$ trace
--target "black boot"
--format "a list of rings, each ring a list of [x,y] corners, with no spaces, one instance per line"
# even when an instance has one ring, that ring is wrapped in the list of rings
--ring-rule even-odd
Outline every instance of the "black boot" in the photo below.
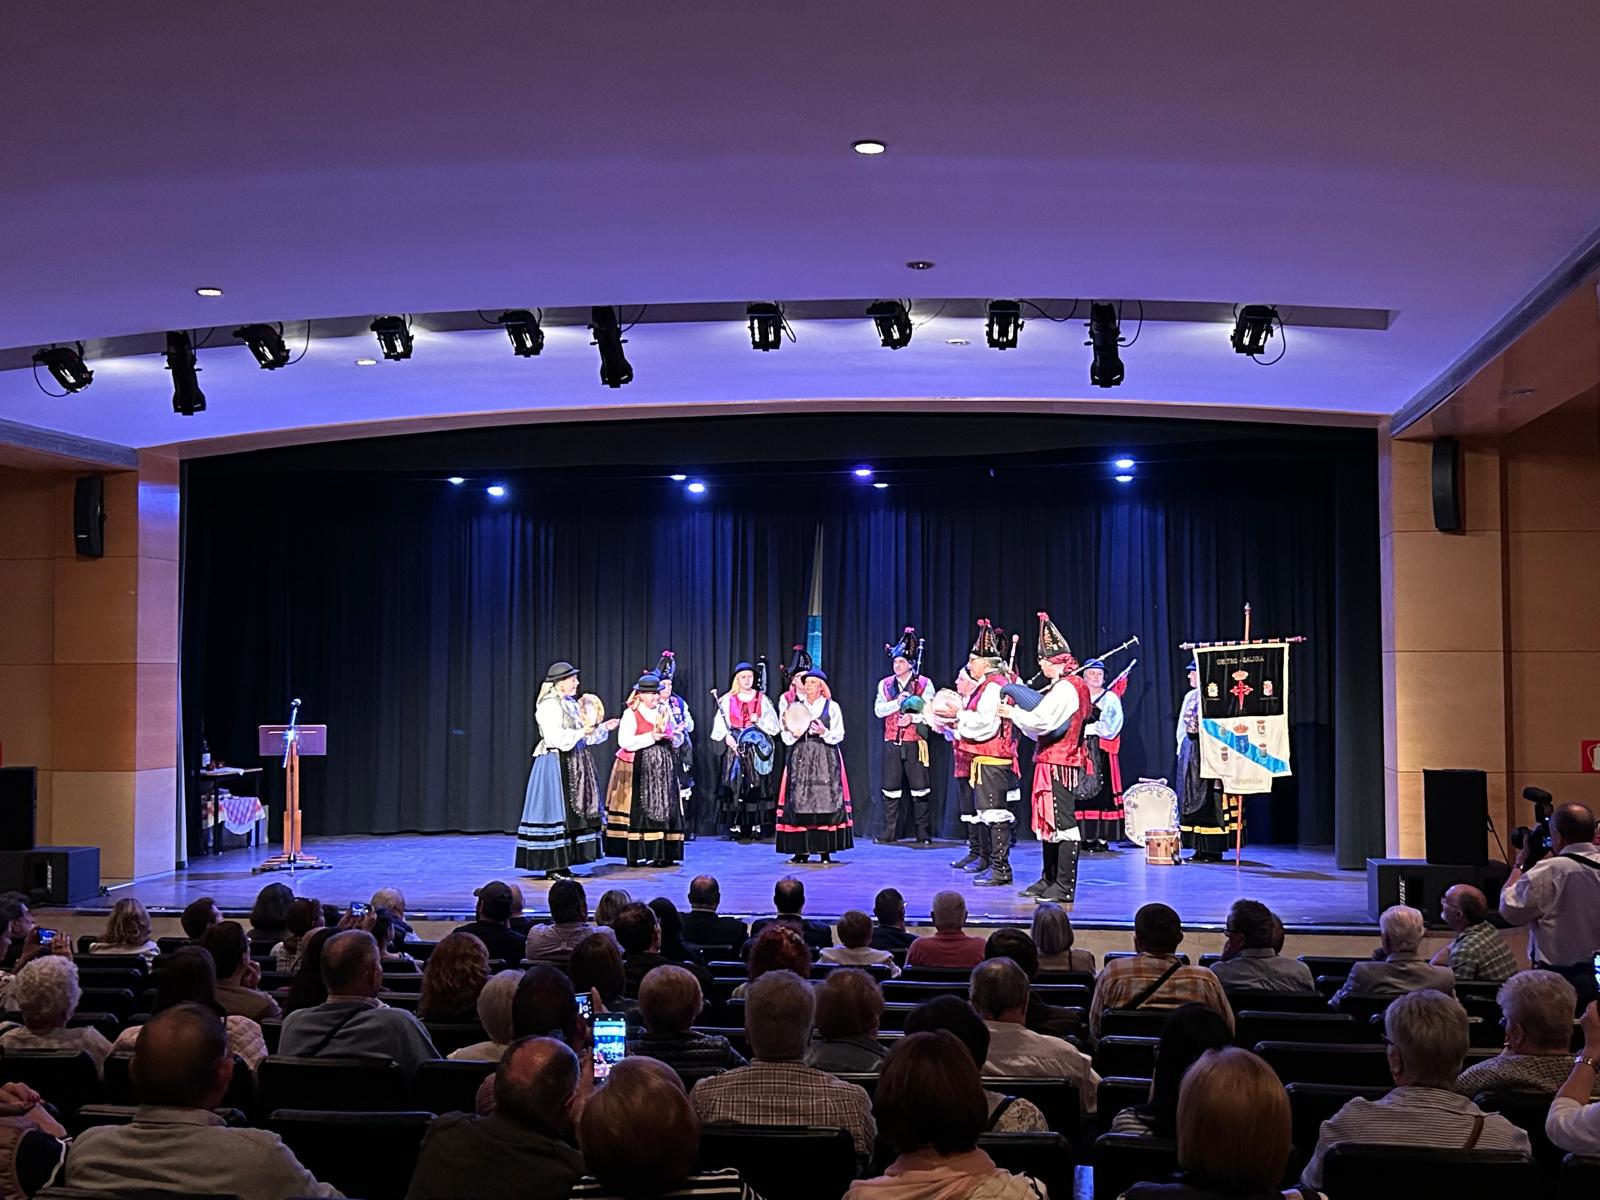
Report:
[[[1081,845],[1077,840],[1066,840],[1056,845],[1059,857],[1056,877],[1049,888],[1041,895],[1040,900],[1070,905],[1074,901]]]
[[[1042,874],[1040,879],[1018,894],[1025,898],[1041,898],[1055,880],[1059,864],[1059,844],[1044,840],[1041,844],[1042,858]]]
[[[965,855],[950,863],[950,867],[962,869],[983,869],[974,865],[983,861],[981,833],[981,825],[976,822],[966,822],[968,829],[967,849]]]
[[[1010,844],[1010,822],[997,822],[989,827],[992,846],[990,857],[991,869],[974,880],[975,886],[1009,886],[1014,882],[1009,860]]]

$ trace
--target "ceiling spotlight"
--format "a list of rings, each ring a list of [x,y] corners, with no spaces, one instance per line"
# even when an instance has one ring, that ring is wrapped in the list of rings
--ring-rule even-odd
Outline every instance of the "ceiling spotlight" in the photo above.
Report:
[[[598,347],[601,361],[600,378],[603,385],[612,388],[619,388],[633,381],[633,370],[625,356],[622,348],[625,343],[616,308],[607,306],[593,306],[591,310],[590,330],[595,335],[593,344]]]
[[[913,328],[908,310],[902,302],[895,300],[876,302],[868,307],[867,315],[873,319],[882,345],[889,349],[903,348],[911,341]]]
[[[1135,466],[1135,462],[1132,458],[1124,457],[1120,457],[1114,460],[1113,465],[1120,470],[1130,470]]]
[[[881,490],[887,489],[890,485],[886,482],[878,481],[873,484],[874,489]]]
[[[458,476],[451,476],[446,479],[448,483],[454,486],[459,486],[465,483],[464,477]]]
[[[990,348],[1001,350],[1017,347],[1022,323],[1019,302],[1010,300],[993,300],[988,303],[985,333],[987,343]]]
[[[965,338],[951,338],[946,340],[946,344],[950,346],[957,347],[966,346],[970,344],[969,340]]]
[[[196,356],[190,337],[186,332],[172,331],[167,333],[165,355],[167,366],[173,377],[173,410],[184,416],[192,416],[206,409],[206,400],[197,380]]]
[[[1093,386],[1108,388],[1121,384],[1126,373],[1118,352],[1122,340],[1115,306],[1107,302],[1095,302],[1090,305],[1089,333],[1093,354],[1090,371],[1090,381]]]
[[[752,348],[761,351],[769,351],[781,348],[785,323],[781,308],[775,303],[760,302],[747,304],[747,316]]]
[[[687,491],[697,495],[705,493],[706,489],[705,483],[697,480],[687,484]]]
[[[408,318],[391,315],[376,318],[369,327],[376,336],[383,359],[394,361],[405,360],[412,356],[413,338]]]
[[[289,351],[281,335],[281,329],[265,324],[252,324],[233,330],[233,336],[245,343],[262,369],[273,370],[288,365]]]
[[[1129,474],[1120,474],[1114,477],[1116,482],[1124,484],[1131,482],[1134,477]]]
[[[1236,352],[1254,358],[1263,353],[1269,340],[1273,334],[1275,323],[1282,329],[1277,309],[1269,305],[1249,304],[1237,311],[1236,322],[1230,338],[1231,343]]]
[[[930,260],[910,260],[905,263],[907,268],[918,271],[932,270],[936,263]]]
[[[545,338],[538,317],[529,310],[507,310],[499,315],[498,322],[505,328],[516,356],[523,357],[533,357],[539,355],[544,345]]]
[[[377,364],[377,359],[362,357],[354,360],[356,366],[369,367]]]
[[[872,477],[874,471],[868,466],[861,466],[854,469],[853,473],[857,478],[868,479]]]
[[[852,143],[851,148],[857,154],[865,156],[875,156],[885,154],[887,147],[884,142],[873,139],[862,139]]]
[[[196,296],[207,298],[215,298],[223,296],[223,289],[214,286],[200,286],[195,289]]]
[[[497,484],[486,487],[486,494],[494,498],[503,498],[506,494],[507,489],[503,485]]]
[[[674,473],[669,476],[669,479],[675,482],[684,482],[687,478],[686,474],[678,473]]]
[[[78,343],[76,347],[66,346],[49,347],[36,352],[32,360],[36,367],[43,364],[59,386],[69,393],[75,393],[89,386],[93,378],[93,371],[86,366],[82,358],[82,344]]]

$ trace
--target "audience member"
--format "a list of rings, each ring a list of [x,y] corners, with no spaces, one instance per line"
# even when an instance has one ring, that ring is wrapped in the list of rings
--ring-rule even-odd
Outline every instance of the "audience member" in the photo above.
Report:
[[[413,929],[406,920],[406,900],[402,890],[394,887],[381,887],[374,892],[369,903],[371,911],[387,911],[393,924],[394,935],[388,949],[400,950],[405,942],[418,940]]]
[[[1471,1100],[1454,1092],[1469,1043],[1467,1013],[1453,997],[1432,989],[1405,992],[1390,1003],[1383,1017],[1389,1065],[1396,1086],[1381,1100],[1352,1099],[1322,1125],[1315,1151],[1303,1170],[1301,1184],[1313,1188],[1321,1187],[1323,1158],[1332,1146],[1348,1143],[1507,1151],[1529,1156],[1529,1136],[1497,1113],[1484,1114]]]
[[[216,996],[216,973],[211,955],[200,946],[188,946],[161,956],[162,968],[153,976],[156,993],[152,1016],[182,1004],[196,1004],[215,1013],[224,1020],[229,1050],[243,1059],[253,1071],[268,1054],[260,1024],[244,1016],[226,1014]],[[143,1025],[132,1025],[123,1029],[112,1045],[113,1052],[134,1050]]]
[[[616,941],[610,930],[602,930],[581,941],[573,950],[569,958],[567,972],[577,993],[595,992],[604,1011],[623,1012],[629,1007],[625,1003],[626,978],[623,961]]]
[[[255,899],[250,917],[250,927],[248,931],[252,954],[269,954],[273,946],[284,939],[288,932],[287,917],[296,896],[286,884],[274,882],[263,887]]]
[[[1162,1026],[1149,1097],[1144,1104],[1123,1109],[1112,1118],[1107,1132],[1123,1134],[1137,1134],[1169,1139],[1176,1137],[1180,1086],[1187,1071],[1206,1051],[1224,1048],[1231,1044],[1232,1034],[1219,1014],[1202,1004],[1186,1004],[1172,1011]]]
[[[473,934],[454,932],[441,939],[428,958],[423,972],[417,1014],[421,1020],[447,1023],[470,1023],[476,1020],[478,998],[489,977],[489,955],[484,943]]]
[[[629,1055],[645,1055],[663,1062],[679,1072],[702,1073],[747,1065],[746,1061],[723,1036],[698,1032],[691,1028],[704,1007],[704,997],[699,980],[684,967],[670,964],[657,968],[644,978],[639,991],[638,1010],[644,1029],[629,1036],[627,1051]]]
[[[803,915],[805,900],[804,884],[794,877],[784,877],[775,884],[773,896],[775,916],[755,920],[750,926],[751,938],[744,946],[744,955],[748,957],[753,943],[766,927],[775,924],[786,925],[794,929],[815,952],[832,946],[834,940],[831,928],[826,922],[808,920]]]
[[[552,924],[532,927],[525,938],[524,958],[527,963],[547,962],[562,966],[566,964],[574,947],[597,930],[596,926],[589,923],[586,893],[578,879],[561,878],[551,884],[547,896]],[[598,928],[609,933],[609,929],[603,926]]]
[[[7,1197],[32,1197],[58,1182],[69,1143],[66,1130],[46,1107],[40,1093],[20,1082],[0,1083],[0,1127],[5,1128],[6,1146],[3,1159],[4,1193]]]
[[[514,1039],[512,1010],[515,993],[524,973],[521,969],[508,969],[497,973],[486,982],[479,994],[476,1006],[477,1018],[488,1036],[487,1040],[459,1048],[446,1057],[456,1060],[500,1061],[506,1049]]]
[[[1459,883],[1446,890],[1441,905],[1441,915],[1456,936],[1431,959],[1432,965],[1448,967],[1457,981],[1470,980],[1502,982],[1510,978],[1517,970],[1516,960],[1499,930],[1487,920],[1490,909],[1486,896],[1479,888]]]
[[[30,961],[17,973],[11,1000],[22,1016],[22,1024],[0,1032],[0,1053],[8,1054],[23,1051],[61,1050],[84,1051],[93,1061],[97,1071],[102,1070],[105,1058],[112,1052],[112,1044],[94,1027],[69,1028],[68,1023],[75,1013],[82,995],[77,968],[70,958],[48,954]]]
[[[1287,1092],[1270,1066],[1248,1050],[1230,1047],[1207,1051],[1184,1077],[1178,1098],[1176,1123],[1179,1179],[1170,1183],[1137,1183],[1126,1192],[1124,1200],[1266,1200],[1284,1195],[1278,1190],[1291,1153],[1291,1114]]]
[[[916,935],[909,933],[905,927],[906,919],[904,896],[896,889],[891,887],[879,890],[874,901],[874,927],[870,943],[872,948],[887,951],[906,951],[916,939]]]
[[[588,1023],[581,1014],[572,981],[559,969],[548,964],[535,964],[524,971],[512,1000],[512,1030],[514,1038],[547,1037],[561,1041],[577,1055],[580,1067],[580,1103],[592,1087],[592,1062]],[[495,1105],[494,1081],[490,1077],[480,1085],[475,1100],[475,1110],[480,1116],[493,1113]],[[590,992],[591,1004],[596,999]]]
[[[298,969],[304,941],[312,930],[322,927],[324,923],[322,904],[314,899],[298,898],[291,905],[286,921],[287,931],[282,941],[275,944],[271,950],[275,968],[282,972],[292,972]]]
[[[493,1089],[494,1103],[488,1115],[449,1113],[438,1116],[428,1125],[406,1200],[478,1200],[493,1190],[491,1182],[525,1200],[564,1200],[585,1169],[582,1156],[567,1143],[581,1102],[580,1087],[583,1075],[576,1053],[561,1041],[546,1037],[523,1037],[509,1047],[488,1083]]]
[[[578,1138],[589,1175],[572,1189],[573,1200],[642,1200],[664,1196],[730,1200],[759,1200],[742,1182],[736,1169],[697,1172],[702,1125],[677,1074],[652,1058],[630,1058],[614,1066],[604,1087],[597,1090],[582,1110],[578,1123]]]
[[[1029,1177],[1002,1171],[977,1144],[989,1118],[978,1072],[962,1043],[949,1032],[918,1032],[901,1038],[885,1060],[876,1091],[874,1109],[883,1138],[897,1156],[882,1176],[854,1182],[845,1195],[854,1200],[1039,1200],[1044,1190]]]
[[[16,891],[0,892],[0,921],[6,925],[10,940],[10,947],[0,964],[9,969],[15,969],[35,924],[26,895]]]
[[[747,956],[747,981],[734,988],[731,994],[733,999],[742,999],[747,993],[750,984],[767,972],[773,970],[784,970],[792,972],[803,979],[809,977],[812,962],[811,949],[794,927],[782,924],[773,924],[764,929],[754,940],[754,944]]]
[[[1282,957],[1274,945],[1280,941],[1281,925],[1267,906],[1259,901],[1240,898],[1231,905],[1226,924],[1226,934],[1221,959],[1210,967],[1225,989],[1276,992],[1312,992],[1316,990],[1315,980],[1309,968],[1299,960]]]
[[[1097,977],[1089,1014],[1091,1036],[1099,1039],[1103,1012],[1113,1009],[1171,1009],[1187,1003],[1200,1003],[1217,1011],[1233,1030],[1233,1013],[1218,978],[1211,970],[1182,963],[1175,955],[1184,935],[1179,915],[1166,904],[1152,903],[1143,906],[1135,913],[1134,938],[1135,957],[1108,960]]]
[[[212,958],[217,974],[217,999],[225,1013],[244,1016],[258,1022],[280,1016],[279,1006],[273,998],[258,989],[260,970],[250,954],[250,943],[242,926],[238,922],[226,921],[210,927],[203,936],[200,944]]]
[[[958,891],[941,891],[933,897],[931,918],[935,934],[915,938],[909,949],[906,961],[908,966],[970,969],[983,960],[984,940],[965,933],[963,926],[968,915],[965,900]]]
[[[860,1162],[866,1163],[872,1153],[877,1131],[869,1099],[864,1089],[803,1064],[814,1021],[815,1001],[810,985],[792,971],[772,970],[749,983],[745,1011],[745,1028],[755,1062],[697,1082],[691,1094],[692,1105],[702,1121],[709,1124],[799,1125],[839,1127],[849,1130]]]
[[[490,959],[500,961],[510,968],[520,964],[525,946],[525,936],[513,930],[511,924],[515,901],[510,886],[502,881],[496,880],[476,889],[477,907],[475,920],[459,927],[454,931],[474,935],[485,945]]]
[[[1329,1006],[1338,1010],[1346,997],[1355,994],[1386,996],[1427,989],[1454,994],[1454,977],[1448,968],[1434,966],[1423,960],[1418,952],[1424,936],[1423,915],[1416,909],[1396,904],[1385,910],[1379,918],[1381,947],[1376,960],[1354,964],[1345,982],[1330,999]]]
[[[683,936],[686,942],[697,947],[722,947],[737,951],[749,937],[749,927],[740,919],[719,915],[718,910],[721,898],[719,882],[710,875],[699,875],[691,881],[688,892],[689,910],[682,916]]]
[[[1600,945],[1600,846],[1595,845],[1596,825],[1593,812],[1582,804],[1566,804],[1555,810],[1550,824],[1551,854],[1529,867],[1527,863],[1533,840],[1528,839],[1500,894],[1500,915],[1513,926],[1529,926],[1528,955],[1535,965],[1558,971],[1575,987],[1580,1008],[1599,998],[1592,957]]]
[[[236,1196],[243,1200],[285,1200],[290,1197],[338,1197],[339,1191],[314,1179],[277,1135],[263,1129],[230,1127],[212,1111],[227,1092],[233,1066],[222,1019],[199,1004],[179,1004],[152,1018],[140,1035],[130,1070],[140,1106],[130,1124],[95,1126],[80,1132],[67,1155],[64,1181],[67,1187],[117,1196],[154,1192]]]
[[[282,1007],[285,1014],[322,1004],[328,998],[321,967],[321,952],[327,940],[336,930],[323,926],[310,932],[302,942],[300,963],[290,984]]]
[[[983,1020],[990,1034],[990,1048],[982,1070],[986,1076],[1049,1077],[1071,1079],[1078,1087],[1082,1111],[1093,1114],[1100,1077],[1093,1071],[1089,1058],[1066,1040],[1033,1032],[1024,1026],[1029,990],[1027,976],[1011,959],[997,958],[982,963],[972,972],[970,988],[972,1006]]]
[[[376,943],[369,933],[358,929],[333,932],[321,949],[321,967],[328,994],[325,1003],[291,1012],[284,1020],[278,1053],[289,1057],[344,1056],[393,1059],[409,1080],[421,1062],[440,1058],[421,1022],[410,1012],[385,1006],[377,998],[382,986],[381,961]]]
[[[623,955],[625,981],[625,994],[636,997],[640,981],[653,969],[671,962],[661,951],[661,929],[655,912],[646,904],[633,902],[623,908],[617,915],[612,927]]]
[[[1455,1091],[1470,1097],[1486,1091],[1532,1092],[1553,1095],[1560,1090],[1570,1074],[1575,992],[1570,983],[1554,972],[1532,970],[1515,974],[1499,987],[1496,998],[1501,1010],[1505,1041],[1500,1055],[1468,1066],[1456,1080]]]
[[[180,916],[180,925],[189,942],[198,942],[200,938],[209,927],[221,922],[223,918],[213,897],[207,896],[196,899],[187,905]]]
[[[151,923],[145,907],[138,899],[129,897],[115,901],[100,939],[90,944],[88,953],[92,955],[118,955],[143,957],[148,965],[159,951],[152,938]]]
[[[611,927],[614,923],[617,914],[634,900],[629,893],[621,889],[610,889],[603,893],[595,909],[594,923],[601,926]]]
[[[23,944],[16,954],[10,953],[15,948],[11,931],[15,923],[5,917],[4,901],[0,898],[0,960],[12,963],[11,970],[0,969],[0,1011],[15,1011],[11,998],[17,972],[26,964],[39,956],[53,954],[71,958],[71,941],[65,937],[56,937],[47,943],[40,940],[40,928],[32,926],[30,917],[26,933],[22,937]]]
[[[907,1015],[904,1028],[906,1034],[945,1030],[957,1037],[968,1052],[976,1068],[980,1069],[989,1056],[990,1031],[968,1001],[946,994],[919,1005]],[[1041,1110],[1031,1101],[984,1088],[983,1094],[987,1108],[986,1132],[1047,1132],[1050,1128]]]
[[[1075,933],[1066,909],[1053,902],[1038,904],[1033,915],[1031,931],[1037,952],[1040,970],[1050,972],[1066,971],[1091,972],[1096,970],[1095,956],[1091,952],[1074,947]]]
[[[882,992],[876,980],[860,968],[841,968],[832,971],[815,986],[815,1016],[816,1036],[807,1051],[806,1061],[810,1066],[832,1073],[870,1073],[878,1070],[887,1051],[878,1039],[879,1026],[884,1009]]]
[[[535,923],[533,918],[525,913],[526,901],[521,884],[511,881],[508,885],[512,899],[512,914],[510,920],[510,927],[523,941]]]
[[[1027,1028],[1036,1032],[1062,1038],[1074,1036],[1084,1032],[1076,1010],[1047,1003],[1032,986],[1039,973],[1037,949],[1030,936],[1021,929],[1003,928],[992,932],[985,942],[985,959],[1008,958],[1021,968],[1030,982],[1025,1023]]]
[[[682,916],[669,899],[658,896],[647,902],[647,906],[656,916],[660,931],[660,952],[669,962],[688,965],[693,969],[704,969],[705,957],[700,950],[685,941],[682,930]]]
[[[1577,1155],[1600,1156],[1600,1102],[1596,1102],[1597,1072],[1600,1068],[1600,1006],[1592,1001],[1585,1010],[1581,1023],[1584,1040],[1583,1049],[1576,1058],[1569,1077],[1554,1099],[1545,1123],[1545,1135],[1557,1147]]]
[[[380,949],[380,960],[385,971],[415,973],[418,969],[417,961],[408,953],[394,948],[397,935],[392,915],[385,909],[371,909],[358,927],[372,934]]]
[[[868,914],[859,910],[848,910],[841,915],[836,928],[839,944],[821,950],[820,961],[832,964],[860,967],[879,966],[886,968],[891,978],[898,977],[900,970],[889,951],[872,948],[870,944],[873,928],[872,921]]]

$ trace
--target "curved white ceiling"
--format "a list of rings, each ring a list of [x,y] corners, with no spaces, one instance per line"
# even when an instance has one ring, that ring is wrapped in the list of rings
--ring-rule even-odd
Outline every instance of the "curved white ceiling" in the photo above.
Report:
[[[159,358],[103,361],[88,391],[60,401],[39,394],[28,371],[0,373],[0,418],[135,445],[430,414],[731,400],[1004,397],[1390,413],[1430,382],[1600,223],[1600,157],[1594,154],[1600,8],[1432,1],[1234,9],[1169,0],[1142,5],[816,2],[797,7],[725,2],[539,6],[507,2],[462,5],[193,3],[98,8],[38,4],[12,15],[0,54],[7,169],[0,176],[0,345],[19,346],[154,330],[396,311],[876,295],[1081,295],[1383,308],[1399,314],[1388,331],[1290,330],[1289,356],[1270,371],[1231,354],[1217,326],[1148,325],[1116,393],[1088,389],[1081,326],[1030,321],[1017,352],[987,352],[978,328],[932,321],[905,352],[879,350],[868,325],[816,324],[777,354],[752,353],[741,326],[643,326],[630,335],[636,383],[607,392],[581,331],[563,331],[538,360],[515,360],[497,331],[421,337],[413,361],[356,369],[371,340],[316,340],[304,363],[268,374],[233,347],[200,353],[209,412],[176,418]],[[891,145],[879,159],[850,154],[849,141],[871,135]],[[202,301],[192,289],[214,282],[226,295]],[[912,257],[937,262],[925,276],[905,270]]]

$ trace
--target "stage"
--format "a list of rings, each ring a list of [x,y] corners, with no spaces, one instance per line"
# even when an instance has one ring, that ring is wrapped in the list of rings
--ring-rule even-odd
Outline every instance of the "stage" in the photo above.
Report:
[[[251,871],[273,848],[242,849],[191,860],[189,868],[115,887],[100,903],[79,906],[81,912],[103,908],[119,897],[135,895],[154,912],[181,910],[192,899],[211,894],[228,913],[247,912],[256,893],[269,881],[283,881],[300,894],[341,905],[369,898],[379,886],[398,885],[407,896],[408,916],[447,919],[471,916],[474,888],[494,878],[521,883],[530,911],[544,913],[547,884],[512,868],[515,838],[504,834],[308,837],[305,850],[333,864],[330,870],[255,875]],[[911,923],[926,922],[933,894],[951,887],[964,893],[975,924],[1027,921],[1035,905],[1015,894],[1038,874],[1039,848],[1026,841],[1013,856],[1016,883],[1006,888],[974,887],[970,876],[947,865],[962,849],[952,840],[927,848],[859,844],[831,865],[792,865],[766,844],[701,837],[687,844],[685,862],[674,869],[630,868],[617,861],[603,861],[581,869],[591,904],[608,888],[622,888],[641,900],[664,895],[684,908],[688,882],[699,873],[713,874],[721,883],[723,912],[745,916],[770,914],[772,883],[791,871],[807,885],[807,915],[834,918],[850,907],[870,910],[873,896],[881,887],[896,886],[905,896]],[[1261,900],[1278,912],[1287,927],[1303,932],[1370,929],[1363,872],[1336,870],[1331,850],[1278,845],[1246,846],[1242,863],[1154,867],[1136,850],[1082,856],[1073,921],[1083,927],[1127,928],[1141,903],[1158,900],[1173,905],[1191,928],[1221,927],[1231,902],[1242,895]]]

